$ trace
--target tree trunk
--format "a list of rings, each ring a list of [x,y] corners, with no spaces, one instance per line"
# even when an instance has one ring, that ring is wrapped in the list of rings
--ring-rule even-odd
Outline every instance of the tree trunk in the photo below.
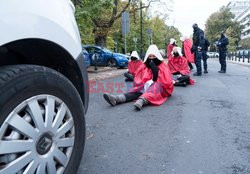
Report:
[[[106,47],[107,45],[106,41],[107,43],[107,34],[103,34],[105,35],[96,35],[95,38],[95,44],[102,47]]]

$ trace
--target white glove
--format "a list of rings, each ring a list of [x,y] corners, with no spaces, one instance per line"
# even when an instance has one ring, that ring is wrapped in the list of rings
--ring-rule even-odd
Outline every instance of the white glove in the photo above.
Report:
[[[154,83],[152,79],[148,81],[147,81],[144,86],[144,92],[146,92],[153,83]]]

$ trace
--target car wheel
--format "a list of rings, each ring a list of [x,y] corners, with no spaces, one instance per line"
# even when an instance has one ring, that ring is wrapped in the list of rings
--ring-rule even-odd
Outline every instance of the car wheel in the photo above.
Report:
[[[117,61],[114,59],[109,59],[107,63],[107,66],[110,67],[117,67]]]
[[[0,67],[0,148],[0,174],[7,174],[16,173],[59,174],[64,173],[68,174],[78,168],[81,159],[85,141],[85,130],[84,107],[77,91],[70,81],[58,72],[51,69],[39,66],[27,65],[16,65]]]

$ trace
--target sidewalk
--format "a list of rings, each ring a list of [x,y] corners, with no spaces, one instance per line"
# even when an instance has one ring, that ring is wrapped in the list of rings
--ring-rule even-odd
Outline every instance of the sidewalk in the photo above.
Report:
[[[231,63],[241,65],[250,67],[250,63],[248,63],[248,59],[246,57],[243,63],[243,61],[241,58],[239,62],[239,60],[238,57],[236,61],[234,60],[227,60],[229,59],[225,60],[228,62],[226,63]],[[209,58],[212,60],[219,61],[219,59],[217,58]]]
[[[243,59],[241,57],[240,62],[238,58],[237,58],[235,62],[235,60],[227,60],[227,62],[228,62],[241,65],[246,66],[250,66],[250,63],[248,63],[248,59],[246,57],[243,63]]]
[[[118,76],[119,76],[126,72],[127,71],[126,67],[125,69],[121,69],[106,67],[96,67],[99,69],[95,70],[94,67],[95,66],[90,66],[87,70],[89,78],[89,81],[95,81],[102,80],[115,77]]]

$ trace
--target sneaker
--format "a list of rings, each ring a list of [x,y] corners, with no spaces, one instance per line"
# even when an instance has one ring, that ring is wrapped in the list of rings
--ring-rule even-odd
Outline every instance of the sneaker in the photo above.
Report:
[[[223,70],[217,72],[221,73],[226,73],[226,71],[221,71]]]
[[[206,70],[204,70],[204,73],[207,74],[209,72]]]

